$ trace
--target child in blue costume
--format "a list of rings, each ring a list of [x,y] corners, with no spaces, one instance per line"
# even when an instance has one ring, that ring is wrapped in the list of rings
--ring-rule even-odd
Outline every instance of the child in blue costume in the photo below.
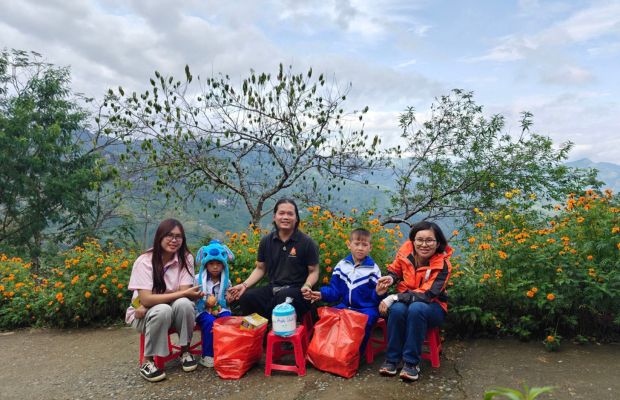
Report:
[[[213,336],[212,330],[214,321],[218,318],[232,315],[227,305],[231,298],[227,292],[231,285],[229,278],[229,271],[228,262],[233,260],[234,256],[228,247],[213,239],[208,245],[200,248],[196,257],[196,262],[200,267],[196,283],[201,286],[203,296],[196,305],[198,315],[196,321],[200,326],[202,337],[202,356],[197,363],[205,367],[213,367],[214,363]],[[213,304],[209,304],[210,295],[214,299]]]
[[[380,268],[369,255],[371,248],[371,233],[364,229],[356,229],[351,232],[347,246],[351,253],[337,264],[334,269],[328,286],[321,287],[319,291],[312,291],[308,287],[301,288],[304,298],[313,302],[320,300],[327,302],[340,302],[334,307],[340,309],[347,308],[364,314],[368,316],[365,335],[360,348],[360,354],[364,352],[373,325],[379,317],[378,306],[385,296],[377,294],[377,282],[381,276]]]

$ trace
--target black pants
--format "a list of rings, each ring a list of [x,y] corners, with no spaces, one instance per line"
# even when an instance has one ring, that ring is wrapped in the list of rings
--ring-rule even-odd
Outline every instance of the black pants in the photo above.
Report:
[[[274,296],[272,286],[267,286],[247,289],[243,296],[239,299],[242,315],[248,315],[255,312],[264,317],[271,320],[272,311],[274,307],[286,301],[286,297],[290,297],[294,300],[292,304],[296,311],[297,319],[300,320],[303,315],[311,308],[311,303],[303,298],[299,287],[292,287],[280,289]]]

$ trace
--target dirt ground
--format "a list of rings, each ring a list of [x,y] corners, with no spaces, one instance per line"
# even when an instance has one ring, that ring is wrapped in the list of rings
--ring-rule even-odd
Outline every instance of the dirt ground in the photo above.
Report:
[[[521,387],[524,383],[530,386],[555,385],[553,394],[539,397],[543,399],[620,399],[620,344],[578,346],[564,343],[559,353],[547,353],[540,343],[523,343],[512,340],[445,341],[440,369],[432,369],[427,361],[423,361],[420,381],[406,384],[397,378],[382,377],[377,372],[383,357],[378,357],[372,365],[363,364],[355,378],[346,379],[318,371],[309,365],[307,376],[299,377],[290,373],[276,372],[270,377],[264,376],[264,362],[260,363],[241,379],[232,381],[219,379],[214,370],[201,367],[193,373],[184,373],[175,360],[166,367],[167,379],[158,383],[145,382],[138,373],[139,336],[130,328],[114,327],[101,329],[69,330],[23,330],[12,332],[0,332],[0,399],[219,399],[376,399],[482,399],[485,388],[496,386]]]

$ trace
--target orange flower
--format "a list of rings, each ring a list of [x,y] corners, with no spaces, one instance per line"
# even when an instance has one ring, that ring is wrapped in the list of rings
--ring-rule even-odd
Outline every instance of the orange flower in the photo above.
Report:
[[[453,236],[457,236],[459,235],[459,231],[457,230],[455,230],[452,232]]]
[[[472,244],[476,241],[476,238],[474,237],[470,237],[468,240],[469,243]]]
[[[531,290],[533,293],[537,293],[538,292],[538,288],[536,287],[532,287]]]
[[[483,279],[485,279],[485,280],[490,278],[491,276],[490,274],[486,273],[484,274],[483,275]]]
[[[333,272],[332,271],[332,267],[329,267],[329,266],[325,268],[325,271],[329,273]]]
[[[555,295],[552,293],[548,293],[546,297],[548,299],[546,300],[553,301],[555,299]]]
[[[58,292],[55,296],[56,300],[61,303],[64,301],[64,296],[62,292]]]
[[[86,291],[84,294],[85,298],[90,298],[92,294],[90,293],[92,292]]]
[[[502,251],[498,251],[498,254],[501,259],[506,259],[508,257],[507,253],[506,253]]]
[[[555,340],[554,336],[550,335],[548,336],[547,337],[547,342],[554,342]]]
[[[324,277],[322,281],[324,283],[322,284],[327,284],[329,283],[329,279],[326,277]]]
[[[530,291],[527,291],[526,295],[528,296],[526,297],[533,298],[535,294],[533,291],[529,290]]]
[[[593,256],[591,255],[589,255],[588,254],[587,259],[591,261],[592,259],[593,261]]]
[[[330,258],[326,258],[324,261],[325,264],[330,265],[331,265],[332,261]]]

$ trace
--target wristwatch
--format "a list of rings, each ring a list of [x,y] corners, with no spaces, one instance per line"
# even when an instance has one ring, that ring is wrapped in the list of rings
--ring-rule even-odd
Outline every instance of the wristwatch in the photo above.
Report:
[[[395,302],[398,301],[398,295],[396,294],[394,294],[391,296],[393,301]]]

